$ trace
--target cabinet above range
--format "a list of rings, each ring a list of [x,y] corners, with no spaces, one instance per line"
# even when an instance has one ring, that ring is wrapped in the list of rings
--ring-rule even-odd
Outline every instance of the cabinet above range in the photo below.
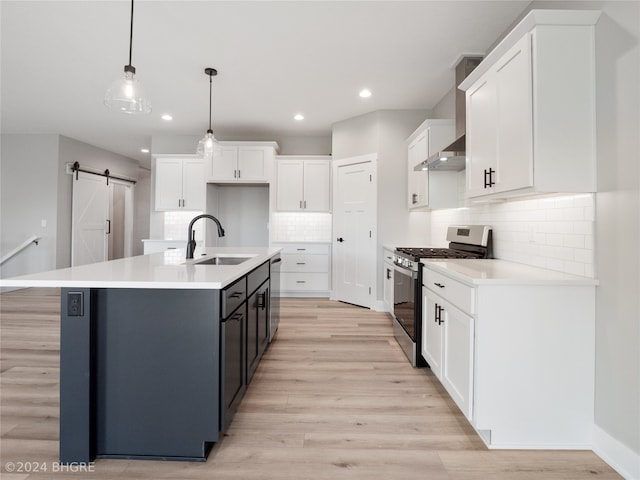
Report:
[[[418,166],[423,164],[429,157],[435,154],[453,141],[455,137],[455,131],[454,120],[444,119],[427,119],[417,128],[407,140],[407,176],[408,210],[415,210],[431,208],[450,208],[458,206],[458,180],[460,176],[458,171],[423,170]]]

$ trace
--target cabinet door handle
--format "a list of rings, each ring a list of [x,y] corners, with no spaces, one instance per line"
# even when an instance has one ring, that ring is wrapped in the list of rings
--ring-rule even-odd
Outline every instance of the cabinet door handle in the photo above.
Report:
[[[106,221],[107,225],[107,230],[106,234],[108,235],[111,234],[111,220],[107,219]]]
[[[391,269],[387,268],[386,271],[386,277],[387,279],[391,279]]]
[[[412,195],[412,204],[414,204],[418,203],[418,197],[419,195],[415,193],[413,194]]]
[[[445,285],[435,282],[434,281],[434,285],[440,288],[445,288]]]
[[[303,208],[302,204],[302,200],[300,200],[299,203],[299,208],[302,209]]]
[[[229,319],[231,320],[235,320],[240,321],[242,317],[242,314],[240,313],[236,313]]]
[[[234,178],[237,178],[237,170],[234,169]]]
[[[238,179],[242,178],[241,177],[241,170],[238,170]]]
[[[484,169],[484,188],[489,188],[495,185],[495,181],[493,179],[493,174],[497,172],[493,169],[491,168],[488,170]]]
[[[306,200],[303,201],[304,209],[308,208],[307,207],[307,203]]]
[[[256,306],[262,310],[264,310],[266,307],[266,292],[261,292],[263,293],[258,293],[257,296],[258,301]]]
[[[438,325],[442,325],[444,322],[444,320],[442,320],[442,311],[445,309],[436,303],[436,312],[437,312],[436,316],[436,320],[438,323]]]

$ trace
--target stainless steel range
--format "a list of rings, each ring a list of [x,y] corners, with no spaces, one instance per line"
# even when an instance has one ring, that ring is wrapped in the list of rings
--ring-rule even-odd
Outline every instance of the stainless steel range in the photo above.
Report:
[[[426,362],[421,357],[421,333],[422,303],[421,298],[422,276],[422,265],[419,259],[426,258],[445,258],[466,259],[493,258],[492,239],[492,230],[490,226],[484,225],[469,225],[467,226],[452,226],[448,227],[446,238],[449,242],[449,248],[426,248],[403,247],[396,248],[393,255],[394,271],[394,305],[393,309],[394,325],[394,335],[407,357],[415,367],[426,366]]]

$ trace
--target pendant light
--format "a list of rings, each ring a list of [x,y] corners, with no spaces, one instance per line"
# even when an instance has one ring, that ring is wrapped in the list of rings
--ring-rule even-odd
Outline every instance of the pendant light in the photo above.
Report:
[[[133,22],[134,0],[131,0],[130,44],[129,49],[129,63],[124,66],[124,76],[113,82],[107,91],[104,100],[106,106],[120,112],[129,114],[150,113],[152,108],[149,101],[145,96],[143,87],[134,76],[136,72],[135,67],[131,64],[132,54]]]
[[[212,98],[212,77],[217,75],[217,70],[213,68],[205,68],[205,72],[209,77],[210,81],[209,116],[209,127],[206,134],[199,142],[197,148],[196,153],[206,158],[212,158],[214,146],[217,142],[214,136],[211,124]]]

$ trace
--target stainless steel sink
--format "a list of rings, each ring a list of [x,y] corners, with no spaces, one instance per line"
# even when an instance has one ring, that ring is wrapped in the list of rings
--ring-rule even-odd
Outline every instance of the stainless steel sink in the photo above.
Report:
[[[213,256],[200,261],[194,262],[194,264],[201,265],[237,265],[249,260],[254,257],[246,257],[224,256]]]

